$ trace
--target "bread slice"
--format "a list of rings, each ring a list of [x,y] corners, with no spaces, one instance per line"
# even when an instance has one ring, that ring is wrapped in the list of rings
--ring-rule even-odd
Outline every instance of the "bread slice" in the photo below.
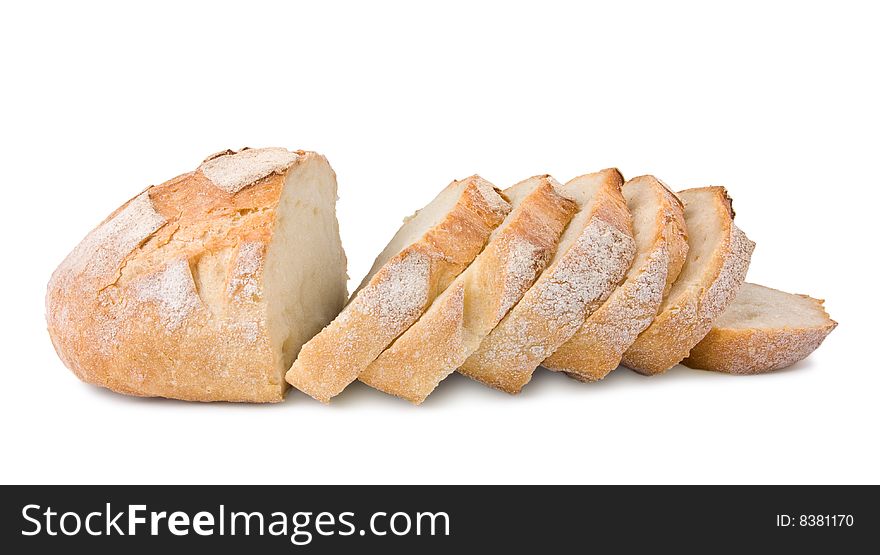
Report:
[[[283,376],[301,345],[324,326],[341,310],[346,298],[346,263],[335,213],[337,186],[334,172],[323,156],[310,152],[267,148],[220,152],[204,161],[198,169],[146,190],[125,204],[91,232],[60,265],[49,282],[46,300],[48,331],[61,360],[81,379],[125,394],[202,401],[278,402],[287,388]]]
[[[432,304],[422,317],[405,332],[360,375],[359,379],[372,387],[419,404],[478,347],[483,339],[534,282],[551,258],[563,231],[577,209],[577,205],[557,192],[558,183],[549,176],[539,176],[521,182],[503,191],[513,208],[503,223],[493,233],[485,249]]]
[[[563,193],[577,202],[579,209],[564,233],[554,257],[539,278],[458,370],[465,375],[508,393],[516,393],[529,381],[535,368],[574,334],[584,321],[604,300],[622,278],[632,261],[635,250],[630,216],[621,192],[622,177],[615,168],[573,179],[564,186]]]
[[[572,377],[584,381],[595,381],[603,378],[618,366],[624,352],[648,326],[656,315],[661,302],[678,276],[684,263],[687,251],[687,236],[682,203],[663,183],[650,175],[630,179],[623,187],[622,191],[632,217],[636,251],[635,257],[623,283],[615,289],[604,303],[586,319],[583,325],[571,338],[541,364],[548,369],[566,372]]]
[[[709,331],[713,322],[733,300],[744,280],[755,244],[734,224],[734,212],[725,188],[716,186],[690,189],[677,193],[684,204],[689,248],[681,273],[661,306],[655,319],[624,354],[623,365],[646,375],[662,373],[681,361],[689,352]]]
[[[372,268],[343,311],[322,331],[303,347],[286,377],[290,384],[322,402],[327,402],[358,377],[395,338],[410,327],[424,312],[438,295],[465,269],[484,247],[492,231],[500,224],[512,208],[490,183],[476,175],[461,181],[454,181],[429,204],[408,218],[376,260]]]
[[[805,358],[816,349],[837,325],[824,310],[823,301],[806,296],[787,293],[759,285],[745,283],[733,302],[716,321],[707,335],[693,348],[683,364],[692,368],[737,374],[757,374],[787,367]]]

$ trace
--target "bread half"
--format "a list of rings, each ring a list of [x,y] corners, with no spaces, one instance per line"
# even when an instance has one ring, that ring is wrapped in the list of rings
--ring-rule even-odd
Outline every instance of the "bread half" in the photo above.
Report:
[[[335,174],[323,156],[309,152],[267,148],[221,152],[206,159],[198,169],[146,190],[125,204],[91,232],[56,269],[48,285],[46,304],[48,330],[60,358],[81,379],[125,394],[202,401],[280,402],[287,387],[283,376],[302,344],[328,323],[341,309],[346,299],[346,259],[340,242],[335,210],[337,188]]]
[[[603,378],[618,366],[624,352],[649,325],[656,315],[661,302],[678,276],[684,263],[687,251],[687,234],[682,203],[663,183],[651,176],[642,176],[630,180],[624,184],[622,191],[633,220],[633,229],[636,247],[635,258],[624,280],[598,309],[589,316],[573,336],[541,364],[548,369],[566,372],[572,377],[584,381],[595,381]]]
[[[787,293],[759,285],[745,283],[735,299],[717,320],[707,335],[693,348],[683,364],[692,368],[737,374],[757,374],[787,367],[805,358],[814,351],[837,325],[824,310],[823,301],[806,296]]]
[[[650,375],[664,372],[684,359],[690,351],[709,331],[714,321],[734,299],[745,278],[755,244],[734,224],[734,212],[725,188],[716,186],[690,189],[677,193],[684,204],[689,247],[685,263],[669,294],[661,305],[656,318],[624,354],[622,364],[641,373]]]
[[[578,330],[586,317],[599,306],[623,277],[632,261],[635,250],[630,216],[621,192],[622,178],[618,170],[611,169],[573,179],[563,187],[563,194],[576,202],[579,210],[565,230],[553,259],[535,283],[483,341],[477,350],[460,367],[459,372],[508,393],[517,393],[530,379],[535,368]]]
[[[520,299],[552,257],[563,231],[578,208],[574,202],[562,196],[556,189],[561,186],[548,176],[540,176],[523,181],[503,191],[513,208],[503,223],[493,233],[485,249],[432,304],[422,317],[405,332],[360,375],[359,379],[374,388],[419,404],[480,345],[482,340]]]
[[[436,297],[465,269],[484,247],[490,235],[512,208],[490,183],[477,176],[453,182],[425,207],[408,218],[376,260],[372,268],[343,311],[323,330],[303,347],[285,378],[290,384],[322,402],[327,402],[358,377],[396,338],[418,320]]]

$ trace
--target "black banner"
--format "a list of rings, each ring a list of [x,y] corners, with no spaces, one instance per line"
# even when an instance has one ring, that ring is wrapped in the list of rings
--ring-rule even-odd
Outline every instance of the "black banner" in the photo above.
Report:
[[[16,547],[15,552],[56,552],[67,549],[84,549],[91,553],[188,553],[195,549],[240,549],[259,553],[334,552],[350,549],[379,549],[388,553],[418,550],[483,549],[539,550],[547,552],[612,548],[616,552],[634,549],[670,549],[707,552],[732,549],[766,552],[770,549],[826,549],[833,552],[872,551],[880,533],[880,511],[876,503],[877,487],[742,486],[738,487],[586,486],[135,486],[3,486],[2,491],[2,545]]]

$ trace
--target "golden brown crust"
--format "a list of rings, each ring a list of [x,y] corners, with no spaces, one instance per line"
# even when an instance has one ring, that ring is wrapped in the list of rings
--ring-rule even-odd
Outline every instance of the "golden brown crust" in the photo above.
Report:
[[[431,303],[467,266],[481,251],[493,230],[501,223],[510,208],[489,183],[476,175],[465,180],[467,184],[457,202],[440,223],[433,227],[423,236],[390,259],[354,297],[336,319],[304,346],[285,378],[290,384],[325,404],[353,381],[395,338],[406,330],[421,316]]]
[[[477,258],[434,302],[421,318],[406,331],[361,374],[358,379],[374,388],[419,404],[479,346],[480,342],[532,284],[554,253],[560,236],[577,208],[576,204],[558,193],[555,182],[548,176],[533,178],[538,184],[514,209]]]
[[[584,324],[571,338],[541,364],[551,370],[562,371],[581,381],[595,381],[603,378],[618,366],[624,352],[647,327],[655,316],[662,300],[680,271],[687,251],[687,235],[682,204],[678,198],[653,176],[641,176],[626,183],[623,188],[643,186],[649,187],[657,202],[656,215],[653,222],[651,239],[646,242],[648,250],[636,253],[636,260],[642,263],[629,269],[626,280],[617,287],[603,304],[585,320]]]
[[[623,365],[646,375],[662,373],[674,366],[687,356],[691,348],[699,342],[710,330],[713,322],[733,300],[744,280],[755,244],[733,223],[733,212],[729,196],[723,187],[704,187],[683,191],[680,196],[707,190],[713,195],[712,209],[718,225],[722,227],[722,238],[707,261],[701,261],[700,283],[667,299],[656,318],[623,355]],[[693,229],[689,229],[690,241],[693,237]]]
[[[478,350],[463,363],[459,371],[465,375],[508,393],[517,393],[529,381],[534,370],[544,359],[572,336],[582,324],[585,317],[598,307],[622,278],[631,263],[635,251],[629,213],[621,193],[622,178],[616,170],[600,172],[602,181],[590,202],[580,209],[588,211],[585,218],[568,226],[581,225],[580,229],[572,229],[577,239],[563,252],[558,252],[555,259],[518,303],[483,341]]]
[[[49,334],[61,360],[82,380],[130,395],[157,396],[196,401],[278,402],[287,387],[277,376],[278,360],[268,340],[262,282],[262,264],[274,227],[277,206],[286,175],[296,168],[319,163],[332,172],[323,156],[314,153],[279,149],[259,149],[247,152],[248,164],[240,165],[231,150],[210,158],[231,157],[212,167],[218,183],[210,180],[201,168],[149,188],[114,212],[84,239],[55,271],[47,287],[46,310]]]
[[[694,347],[682,364],[692,368],[735,374],[757,374],[785,368],[805,358],[814,351],[837,326],[837,322],[833,321],[824,310],[823,301],[804,295],[797,295],[814,303],[817,311],[823,315],[825,323],[821,325],[794,327],[746,328],[735,328],[716,326]]]

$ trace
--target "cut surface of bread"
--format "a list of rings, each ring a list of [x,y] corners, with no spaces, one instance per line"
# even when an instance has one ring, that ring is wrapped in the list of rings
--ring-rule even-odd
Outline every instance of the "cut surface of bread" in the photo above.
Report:
[[[656,315],[664,295],[668,292],[683,266],[687,251],[687,236],[682,203],[663,183],[651,176],[643,176],[626,181],[622,191],[633,220],[633,229],[636,247],[635,258],[624,280],[598,309],[586,318],[584,323],[573,336],[541,364],[548,369],[565,372],[581,381],[595,381],[603,378],[618,366],[624,352],[648,326]]]
[[[814,351],[837,325],[824,310],[823,301],[806,296],[787,293],[759,285],[745,283],[734,301],[715,322],[709,333],[693,348],[683,364],[692,368],[737,374],[755,374],[785,368],[805,358]]]
[[[471,262],[483,248],[492,232],[510,211],[510,205],[489,183],[476,175],[464,180],[453,182],[428,205],[408,218],[376,260],[372,268],[341,313],[324,329],[304,345],[285,378],[290,384],[322,402],[327,402],[358,377],[376,357],[419,318],[435,299]]]
[[[678,195],[684,204],[689,248],[684,266],[650,326],[642,333],[624,354],[623,365],[646,375],[662,373],[683,360],[694,346],[708,333],[714,321],[734,299],[745,278],[755,244],[733,223],[734,214],[729,196],[723,187],[703,187],[681,191]]]
[[[572,179],[563,188],[563,194],[576,202],[579,210],[565,230],[553,258],[535,283],[482,342],[479,347],[458,369],[461,373],[505,392],[516,393],[529,381],[535,368],[579,329],[585,318],[601,304],[623,277],[632,262],[635,250],[630,215],[621,192],[622,178],[618,170],[610,169]]]
[[[346,300],[346,261],[339,237],[335,208],[337,189],[335,174],[323,156],[309,152],[267,148],[221,152],[208,158],[198,169],[146,190],[113,213],[81,242],[52,275],[47,291],[46,308],[49,333],[60,357],[82,380],[126,394],[203,401],[278,402],[288,387],[283,376],[302,344],[336,316]]]
[[[503,194],[511,202],[512,210],[504,221],[493,233],[486,247],[476,258],[431,305],[422,317],[398,338],[358,378],[374,388],[419,404],[480,345],[481,341],[533,283],[551,258],[563,231],[577,209],[577,204],[556,192],[560,185],[548,176],[538,176],[521,182],[505,190]]]

